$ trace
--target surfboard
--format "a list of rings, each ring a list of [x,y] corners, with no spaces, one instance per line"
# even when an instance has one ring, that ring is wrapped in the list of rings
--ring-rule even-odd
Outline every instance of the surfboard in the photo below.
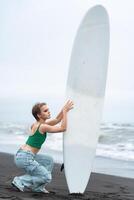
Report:
[[[104,101],[105,88],[106,84],[109,50],[109,21],[108,14],[105,8],[100,5],[96,5],[89,10],[86,14],[79,27],[73,45],[69,68],[66,90],[66,98],[73,100],[74,104],[74,109],[68,113],[68,126],[67,130],[64,134],[63,139],[63,155],[64,159],[65,175],[70,194],[71,193],[84,193],[86,187],[88,183],[92,168],[93,160],[95,156],[96,148],[99,135],[99,131]]]

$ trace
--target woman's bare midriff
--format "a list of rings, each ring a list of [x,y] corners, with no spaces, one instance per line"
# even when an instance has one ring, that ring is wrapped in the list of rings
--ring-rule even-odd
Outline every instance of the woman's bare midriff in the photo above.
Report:
[[[25,144],[20,147],[21,149],[30,151],[35,154],[37,154],[38,153],[40,149],[33,147],[32,147],[27,144]]]

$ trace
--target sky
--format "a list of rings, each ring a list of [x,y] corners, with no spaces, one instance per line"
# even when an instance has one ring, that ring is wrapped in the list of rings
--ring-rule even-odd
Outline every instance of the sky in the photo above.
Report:
[[[133,13],[134,4],[133,0],[108,0],[110,1],[102,0],[38,0],[38,4],[36,0],[25,0],[21,1],[15,0],[0,0],[0,24],[1,28],[0,35],[0,92],[1,96],[0,101],[0,108],[2,115],[0,120],[6,120],[6,117],[1,118],[9,112],[13,112],[11,106],[18,108],[20,107],[16,105],[28,104],[28,109],[31,102],[38,101],[49,98],[52,103],[52,99],[56,98],[56,101],[62,103],[64,98],[70,57],[73,43],[77,30],[81,21],[88,10],[93,6],[97,4],[100,4],[104,6],[109,14],[110,24],[110,48],[108,74],[104,107],[103,118],[106,121],[111,121],[134,122],[134,92],[133,94],[134,86],[134,61],[133,57],[134,47],[134,11]]]

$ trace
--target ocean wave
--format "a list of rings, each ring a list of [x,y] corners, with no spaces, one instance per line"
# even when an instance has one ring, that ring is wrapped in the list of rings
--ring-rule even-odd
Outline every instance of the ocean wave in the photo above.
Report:
[[[134,146],[131,144],[118,144],[117,146],[109,145],[100,145],[99,143],[96,153],[97,156],[105,157],[113,159],[128,161],[134,161]]]
[[[134,161],[134,124],[116,123],[102,123],[100,127],[99,139],[98,142],[96,154],[98,156],[108,157],[114,159]],[[3,144],[19,144],[24,143],[26,139],[29,134],[29,124],[25,124],[5,123],[0,122],[0,143]],[[45,144],[45,147],[54,150],[59,151],[63,151],[62,134],[58,133],[56,134],[48,134],[47,141]],[[8,136],[8,142],[7,139],[7,134]]]

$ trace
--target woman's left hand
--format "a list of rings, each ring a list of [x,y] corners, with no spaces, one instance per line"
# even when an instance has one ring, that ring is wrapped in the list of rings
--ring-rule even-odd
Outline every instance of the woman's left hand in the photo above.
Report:
[[[73,109],[74,104],[73,101],[69,100],[65,103],[65,104],[62,110],[62,111],[65,110],[68,112],[69,110]]]

